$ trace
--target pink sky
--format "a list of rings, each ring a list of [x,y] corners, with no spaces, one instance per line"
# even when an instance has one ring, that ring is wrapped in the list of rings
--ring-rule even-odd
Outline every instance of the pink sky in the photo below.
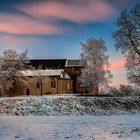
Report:
[[[115,70],[119,69],[124,68],[125,62],[124,60],[118,60],[111,63],[111,70]]]
[[[121,84],[127,85],[128,83],[126,77],[125,61],[124,59],[123,59],[119,59],[111,63],[111,68],[110,68],[113,75],[113,79],[111,85],[112,86],[119,87],[120,83]]]
[[[12,48],[21,51],[29,50],[29,57],[38,59],[43,58],[57,58],[76,59],[80,58],[81,49],[80,42],[84,42],[87,38],[93,37],[98,39],[101,38],[105,40],[110,56],[110,60],[112,63],[111,70],[114,75],[113,81],[114,85],[118,83],[125,83],[126,79],[126,73],[124,67],[125,61],[120,58],[121,56],[115,49],[113,40],[111,36],[111,32],[115,29],[114,23],[118,16],[121,10],[125,8],[129,8],[137,3],[132,0],[37,0],[22,0],[16,1],[6,0],[4,1],[0,1],[0,51],[8,48]]]

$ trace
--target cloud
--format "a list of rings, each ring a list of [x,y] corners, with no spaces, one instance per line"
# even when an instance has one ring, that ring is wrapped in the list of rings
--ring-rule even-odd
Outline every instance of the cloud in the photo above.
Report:
[[[21,43],[21,45],[25,43],[34,43],[40,40],[38,39],[37,39],[30,37],[22,37],[24,36],[20,37],[15,35],[6,34],[2,34],[1,36],[0,34],[0,43],[5,46],[5,45],[8,46],[18,45],[16,44],[20,45]]]
[[[2,10],[0,7],[0,32],[5,32],[5,33],[29,35],[44,34],[50,35],[63,33],[70,30],[71,29],[70,24],[64,23],[64,21],[71,21],[68,23],[76,23],[80,24],[99,21],[103,21],[113,16],[116,11],[116,6],[115,8],[116,3],[122,3],[121,0],[118,0],[119,2],[108,0],[60,0],[22,0],[17,2],[17,0],[11,0],[10,2],[7,0],[0,0],[0,5],[3,5]],[[127,2],[131,0],[124,0],[125,3],[129,3]]]
[[[118,60],[112,63],[111,64],[111,70],[115,70],[119,69],[124,68],[125,62],[124,60]]]
[[[87,2],[85,3],[79,4],[75,4],[74,2],[69,4],[56,1],[46,1],[38,3],[36,3],[32,5],[28,5],[20,6],[20,10],[21,8],[23,11],[35,16],[47,18],[51,17],[56,18],[63,19],[79,23],[83,23],[93,21],[98,21],[103,20],[113,15],[115,11],[114,7],[109,3],[104,0],[87,0]]]
[[[14,15],[0,14],[0,32],[15,34],[24,34],[22,35],[27,34],[56,34],[61,32],[58,26],[55,25],[50,23],[45,23],[36,21],[28,18],[24,16]]]

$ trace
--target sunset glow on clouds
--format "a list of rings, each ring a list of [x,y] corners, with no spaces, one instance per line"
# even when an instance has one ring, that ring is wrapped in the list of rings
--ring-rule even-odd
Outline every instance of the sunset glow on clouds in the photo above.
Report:
[[[112,81],[111,86],[118,87],[121,85],[119,84],[128,84],[127,80],[126,79],[126,74],[125,70],[126,70],[124,66],[125,66],[125,60],[123,59],[124,60],[120,59],[118,60],[117,60],[111,63],[111,65],[110,69],[113,75],[113,77]]]
[[[102,37],[105,41],[110,55],[111,64],[111,68],[110,68],[114,75],[113,83],[116,84],[116,81],[125,81],[124,60],[122,60],[118,54],[115,49],[113,40],[111,36],[111,32],[115,29],[114,23],[118,16],[120,11],[125,8],[129,8],[139,2],[139,0],[77,0],[0,0],[0,52],[7,48],[15,48],[19,51],[29,49],[29,57],[38,59],[41,58],[58,58],[79,59],[80,57],[81,49],[80,42],[84,42],[87,38],[94,37],[98,39]],[[118,79],[123,78],[124,79]]]
[[[109,69],[114,70],[124,68],[125,62],[124,60],[118,60],[112,63],[111,64],[111,68]]]
[[[49,24],[41,23],[36,21],[36,22],[28,18],[22,17],[23,16],[12,15],[10,16],[5,14],[5,15],[0,14],[0,19],[3,21],[0,21],[0,31],[3,32],[13,34],[47,34],[45,33],[50,34],[55,33],[56,35],[59,31],[60,34],[60,31],[58,27],[52,24],[47,23]]]
[[[87,0],[87,2],[78,5],[76,4],[63,3],[59,1],[51,2],[53,1],[37,3],[33,5],[25,6],[22,7],[23,11],[29,13],[29,14],[39,16],[39,17],[50,18],[50,17],[55,18],[61,19],[68,20],[79,23],[83,23],[91,21],[97,21],[105,19],[113,15],[115,10],[113,6],[109,3],[103,0]]]
[[[60,24],[58,26],[58,21],[61,22],[61,20],[64,20],[79,23],[84,23],[102,21],[107,19],[113,16],[117,10],[115,6],[110,2],[106,0],[86,0],[88,1],[81,0],[77,0],[77,2],[74,1],[68,2],[65,0],[64,1],[54,0],[49,1],[47,0],[43,0],[45,1],[36,2],[36,1],[32,4],[16,4],[14,7],[11,3],[13,9],[17,9],[19,11],[18,15],[14,13],[15,14],[9,13],[4,13],[0,14],[0,32],[3,32],[17,34],[55,34],[60,33],[64,30],[63,29],[60,25]]]

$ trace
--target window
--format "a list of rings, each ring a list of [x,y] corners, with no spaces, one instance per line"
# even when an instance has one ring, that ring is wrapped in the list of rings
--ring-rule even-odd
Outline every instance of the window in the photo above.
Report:
[[[67,90],[70,90],[70,83],[71,82],[67,81]]]
[[[53,77],[53,79],[51,79],[51,88],[56,88],[56,81]]]
[[[39,88],[40,88],[40,84],[38,83],[36,83],[36,87]]]

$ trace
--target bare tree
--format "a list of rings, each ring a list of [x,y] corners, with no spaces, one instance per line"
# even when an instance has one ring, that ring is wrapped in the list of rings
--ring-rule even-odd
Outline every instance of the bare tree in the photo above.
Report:
[[[126,63],[125,67],[127,68],[127,77],[129,81],[129,82],[134,83],[140,86],[140,4],[138,4],[130,11],[129,12],[125,10],[121,12],[116,23],[117,27],[116,31],[113,32],[113,36],[115,43],[115,45],[117,49],[121,49],[122,53],[126,58]]]
[[[33,70],[33,72],[34,78],[36,82],[39,86],[40,90],[40,94],[42,97],[43,93],[43,82],[48,79],[47,73],[46,70],[43,70],[41,65],[39,66],[38,66],[37,70]]]
[[[132,50],[139,55],[140,55],[140,4],[138,4],[129,12],[128,12],[125,10],[121,12],[116,23],[117,27],[116,31],[113,32],[113,36],[115,43],[115,45],[117,49],[121,49],[123,54],[125,54],[130,51],[131,52]]]
[[[12,49],[8,49],[4,51],[0,56],[0,84],[4,91],[7,90],[11,89],[16,87],[19,82],[27,83],[26,82],[26,77],[23,76],[20,72],[20,70],[22,70],[28,67],[29,65],[29,61],[27,55],[27,51],[20,53],[19,53]]]
[[[90,89],[90,93],[96,95],[94,94],[98,94],[98,87],[99,85],[106,86],[107,86],[109,82],[111,82],[112,75],[109,69],[110,67],[110,65],[108,61],[109,56],[106,54],[107,50],[104,40],[100,39],[99,40],[94,38],[89,38],[85,43],[81,43],[82,48],[81,59],[81,64],[85,66],[85,67],[82,71],[81,79],[84,86],[89,87]],[[95,90],[96,88],[97,90]]]

